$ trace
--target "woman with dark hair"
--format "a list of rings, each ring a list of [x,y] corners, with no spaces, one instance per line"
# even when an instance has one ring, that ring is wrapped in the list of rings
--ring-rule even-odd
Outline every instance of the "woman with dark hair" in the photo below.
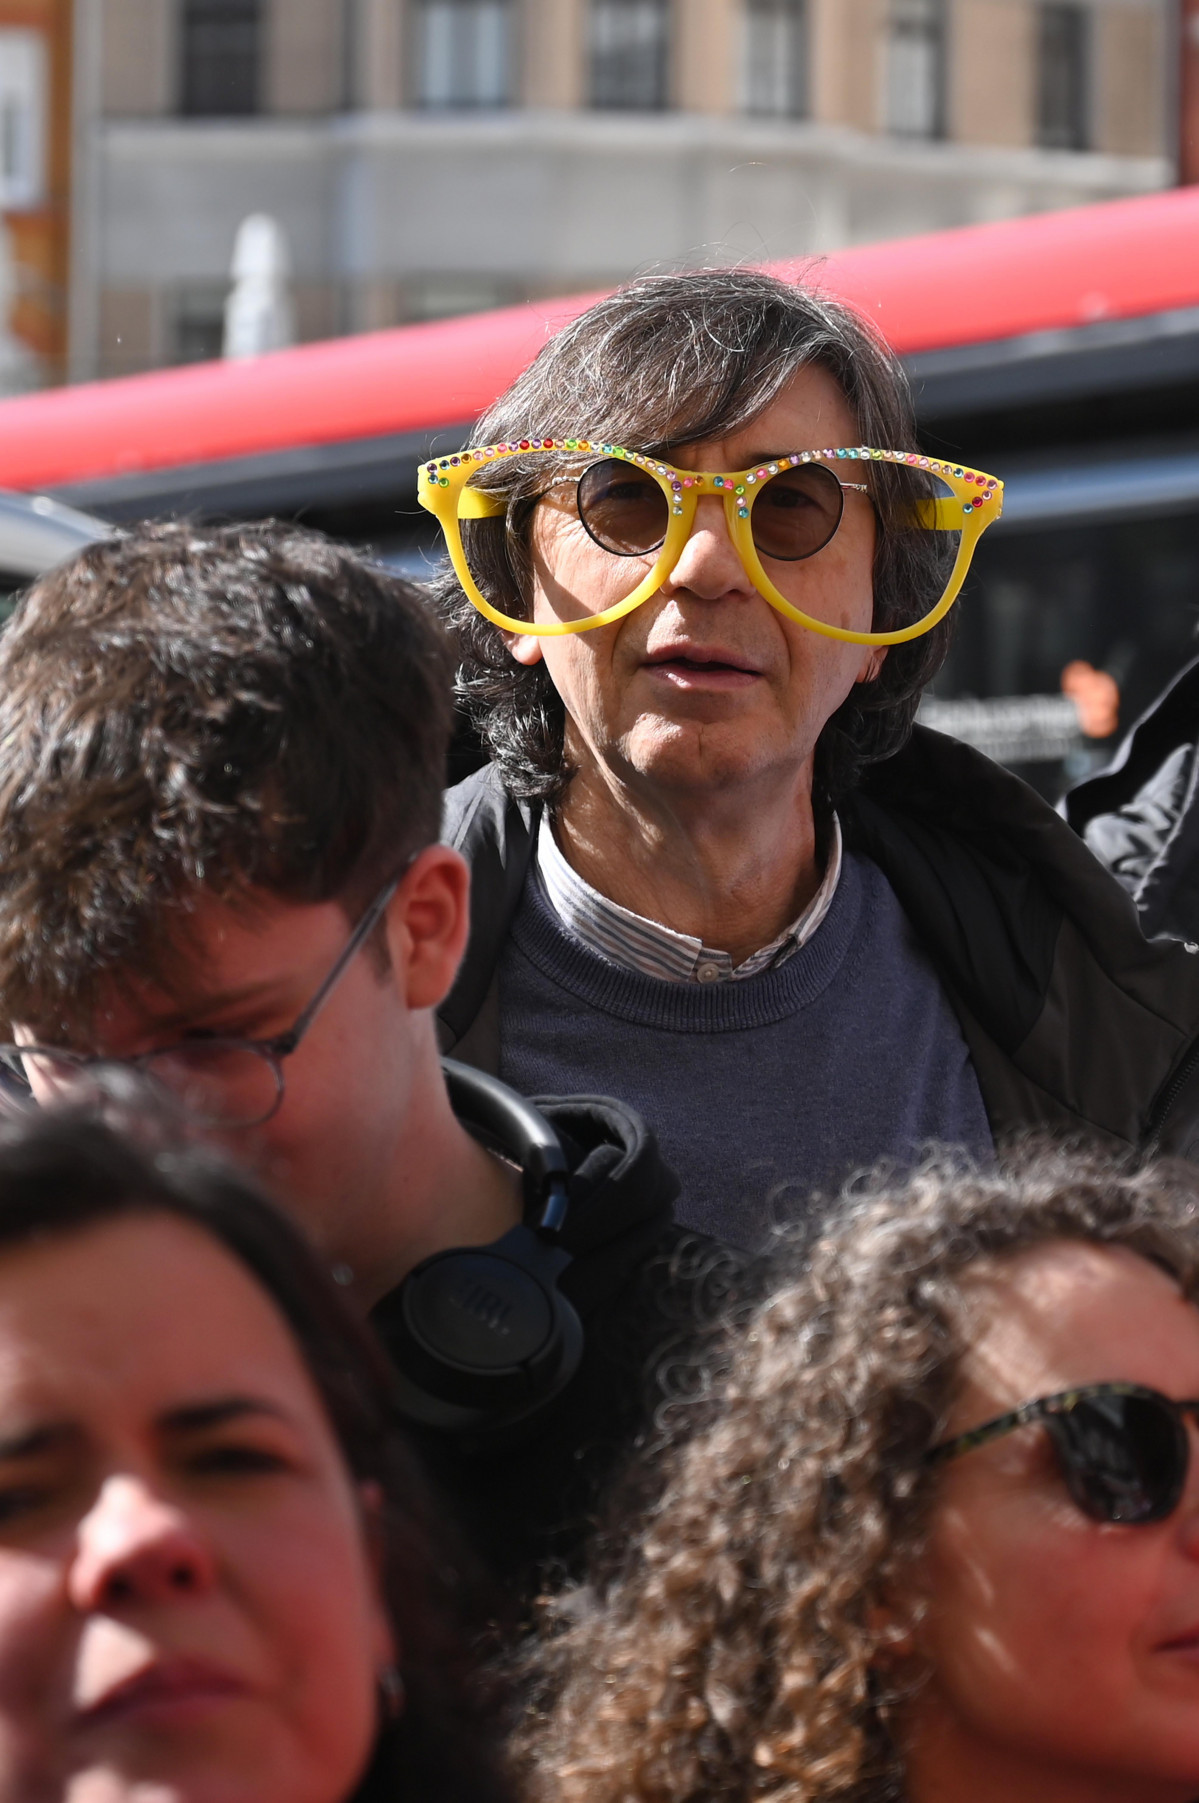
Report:
[[[993,1176],[931,1163],[904,1186],[864,1185],[828,1223],[734,1339],[701,1428],[676,1448],[646,1526],[607,1580],[561,1600],[543,1711],[530,1728],[539,1797],[559,1803],[1015,1803],[1190,1803],[1199,1792],[1199,1300],[1199,1186],[1188,1168],[1125,1171],[1055,1153]]]
[[[0,1124],[0,1800],[10,1803],[396,1803],[504,1803],[509,1791],[496,1762],[488,1702],[475,1690],[459,1635],[455,1572],[432,1536],[420,1477],[393,1427],[387,1367],[296,1232],[225,1166],[192,1149],[141,1146],[81,1111],[49,1111]]]
[[[445,1052],[493,1071],[521,1092],[616,1093],[645,1115],[682,1184],[681,1223],[755,1249],[772,1226],[880,1157],[912,1164],[925,1144],[960,1145],[982,1161],[1013,1131],[1091,1129],[1106,1143],[1187,1151],[1199,1117],[1199,964],[1177,946],[1146,948],[1125,897],[1042,800],[984,756],[913,723],[922,690],[941,666],[973,548],[1002,507],[1000,479],[918,442],[906,374],[869,320],[807,280],[785,282],[747,268],[646,277],[595,304],[562,329],[478,423],[468,447],[423,464],[417,493],[443,526],[451,559],[437,595],[459,645],[458,690],[492,761],[449,792],[443,831],[472,866],[471,939],[453,989],[438,1009]]]

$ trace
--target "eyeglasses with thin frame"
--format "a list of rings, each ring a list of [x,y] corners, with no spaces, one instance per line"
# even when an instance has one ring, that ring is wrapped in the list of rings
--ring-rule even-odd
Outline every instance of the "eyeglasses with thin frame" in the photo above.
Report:
[[[263,1124],[279,1110],[285,1090],[284,1060],[295,1052],[341,977],[379,924],[402,879],[403,872],[381,888],[357,924],[335,962],[290,1028],[268,1038],[217,1036],[189,1039],[126,1058],[114,1058],[31,1044],[0,1045],[0,1079],[7,1085],[9,1102],[28,1103],[39,1090],[86,1099],[88,1073],[116,1065],[144,1072],[180,1099],[190,1115],[201,1125],[223,1128],[246,1128]]]
[[[1087,1517],[1100,1522],[1142,1525],[1164,1520],[1177,1508],[1185,1490],[1190,1462],[1190,1440],[1185,1417],[1199,1420],[1199,1399],[1173,1400],[1158,1391],[1132,1383],[1106,1381],[1038,1398],[935,1447],[927,1457],[932,1465],[952,1460],[1026,1425],[1039,1422],[1046,1428],[1071,1498]]]
[[[763,598],[782,615],[825,637],[862,645],[898,645],[928,632],[944,617],[960,592],[981,534],[1002,512],[1003,484],[996,477],[919,454],[864,446],[803,450],[733,472],[680,470],[651,455],[587,438],[534,438],[473,448],[425,463],[418,469],[418,499],[440,522],[455,572],[474,608],[504,631],[543,638],[593,630],[622,618],[651,597],[677,563],[693,529],[698,501],[708,495],[722,499],[730,535],[749,577]],[[540,457],[584,465],[575,482],[575,504],[581,524],[597,545],[617,557],[653,558],[652,565],[620,603],[577,619],[532,622],[501,612],[483,593],[469,564],[462,523],[503,517],[508,497],[474,485],[476,478],[504,459]],[[913,624],[887,631],[856,631],[805,614],[778,588],[761,561],[797,562],[816,555],[832,540],[843,517],[846,489],[872,490],[869,483],[844,482],[840,473],[846,464],[905,466],[947,492],[907,506],[903,524],[909,528],[958,535],[957,551],[943,591],[934,606]]]

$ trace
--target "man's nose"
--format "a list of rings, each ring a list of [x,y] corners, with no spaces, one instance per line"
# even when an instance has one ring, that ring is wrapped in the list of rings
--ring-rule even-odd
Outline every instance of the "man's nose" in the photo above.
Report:
[[[157,1494],[141,1479],[123,1475],[107,1478],[79,1529],[69,1580],[70,1601],[80,1610],[158,1603],[206,1594],[216,1579],[216,1560],[207,1539],[181,1509]]]
[[[662,582],[662,589],[668,595],[684,590],[705,599],[717,599],[730,593],[752,594],[756,591],[730,536],[723,501],[713,496],[705,496],[698,501],[693,528],[673,569]]]

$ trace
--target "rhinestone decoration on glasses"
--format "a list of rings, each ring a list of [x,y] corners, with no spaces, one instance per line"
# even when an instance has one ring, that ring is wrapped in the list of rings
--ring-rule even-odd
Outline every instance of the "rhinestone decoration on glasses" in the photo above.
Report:
[[[532,438],[473,448],[422,464],[418,471],[418,500],[441,524],[455,572],[476,610],[507,632],[543,637],[588,631],[620,619],[655,594],[679,557],[693,526],[698,500],[710,496],[722,500],[731,538],[756,589],[777,612],[824,636],[851,643],[882,645],[903,643],[932,629],[957,599],[981,533],[1001,514],[1003,484],[995,477],[915,452],[861,446],[799,451],[732,472],[682,470],[650,454],[591,438]],[[615,556],[654,558],[649,572],[630,571],[631,592],[613,606],[575,618],[532,621],[502,612],[485,594],[469,559],[470,534],[484,521],[502,519],[508,508],[505,494],[471,485],[474,478],[504,459],[548,456],[561,460],[597,459],[582,470],[575,487],[581,523],[594,541]],[[845,491],[871,486],[842,480],[838,469],[848,463],[900,467],[925,479],[931,493],[907,505],[900,528],[942,533],[955,553],[940,598],[916,622],[888,631],[860,631],[838,626],[802,611],[777,585],[761,558],[781,565],[814,556],[831,539],[841,522]],[[635,501],[629,493],[607,508],[607,524],[594,525],[599,513],[586,485],[596,483],[594,472],[608,463],[639,472],[643,489]],[[800,470],[821,470],[827,479],[818,485],[796,481]],[[620,541],[635,513],[641,518],[626,548]],[[761,511],[764,495],[772,518],[763,529]],[[787,515],[793,542],[779,536]],[[653,504],[648,484],[656,486],[661,499]],[[813,516],[801,528],[800,514]]]

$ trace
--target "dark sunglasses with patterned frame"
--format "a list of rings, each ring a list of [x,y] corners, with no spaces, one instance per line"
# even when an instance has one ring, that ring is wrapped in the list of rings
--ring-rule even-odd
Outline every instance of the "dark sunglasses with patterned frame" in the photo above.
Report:
[[[1108,1382],[1079,1387],[1034,1400],[936,1446],[926,1457],[933,1466],[958,1457],[1026,1425],[1039,1422],[1046,1428],[1071,1498],[1085,1515],[1098,1522],[1142,1525],[1164,1520],[1177,1508],[1185,1489],[1190,1461],[1190,1440],[1185,1417],[1199,1418],[1199,1399],[1174,1400],[1157,1391],[1134,1383]]]

